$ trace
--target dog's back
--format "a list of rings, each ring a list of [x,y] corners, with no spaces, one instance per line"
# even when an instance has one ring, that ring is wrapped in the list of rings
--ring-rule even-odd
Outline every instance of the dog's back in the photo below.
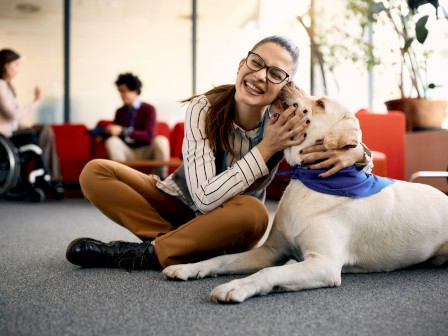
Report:
[[[292,235],[297,245],[308,246],[306,240],[310,238],[306,231],[308,226],[322,226],[322,230],[338,231],[335,234],[345,240],[344,272],[358,272],[387,271],[407,267],[424,261],[435,255],[440,256],[439,260],[448,254],[448,197],[443,193],[428,185],[398,181],[370,197],[354,198],[322,194],[305,187],[299,180],[293,180],[286,190],[277,213],[279,226],[288,226],[286,235]],[[324,245],[329,241],[322,241]]]

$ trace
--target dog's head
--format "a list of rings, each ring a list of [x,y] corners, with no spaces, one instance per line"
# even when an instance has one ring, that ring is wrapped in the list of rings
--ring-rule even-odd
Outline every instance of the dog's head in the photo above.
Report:
[[[298,146],[290,147],[285,149],[285,157],[290,165],[300,164],[302,158],[299,152],[302,148],[313,145],[319,140],[323,140],[323,145],[328,149],[335,149],[347,147],[356,147],[361,140],[361,132],[357,118],[336,100],[326,97],[316,97],[307,95],[303,90],[293,84],[284,87],[281,93],[271,106],[271,113],[281,113],[289,106],[297,104],[297,111],[306,112],[304,118],[310,119],[310,124],[306,130],[307,136],[304,142]]]

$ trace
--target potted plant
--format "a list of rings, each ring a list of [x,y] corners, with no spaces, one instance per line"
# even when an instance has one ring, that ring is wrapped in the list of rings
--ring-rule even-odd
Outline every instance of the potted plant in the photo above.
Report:
[[[391,0],[378,2],[371,0],[348,0],[347,8],[351,14],[358,16],[362,26],[372,22],[376,28],[380,25],[391,32],[390,38],[395,42],[394,48],[391,48],[390,53],[396,55],[396,61],[395,68],[400,98],[384,102],[389,110],[396,110],[404,112],[406,116],[407,130],[435,128],[440,128],[446,115],[447,101],[428,99],[428,92],[437,86],[428,80],[427,73],[427,60],[430,53],[424,46],[429,33],[427,24],[431,15],[421,15],[419,11],[422,5],[432,5],[434,10],[433,18],[437,17],[438,11],[443,11],[446,16],[445,10],[439,6],[439,0]],[[366,55],[368,59],[367,66],[374,66],[380,63],[374,52]]]

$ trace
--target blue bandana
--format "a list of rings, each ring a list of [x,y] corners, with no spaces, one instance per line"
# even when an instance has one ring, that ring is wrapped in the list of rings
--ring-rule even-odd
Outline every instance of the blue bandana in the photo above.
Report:
[[[341,170],[329,177],[321,178],[317,176],[327,170],[325,169],[307,169],[299,166],[295,166],[288,172],[280,172],[279,175],[290,175],[292,179],[298,179],[308,188],[321,193],[329,194],[354,198],[358,198],[370,196],[379,192],[384,188],[394,183],[394,179],[380,177],[372,174],[367,174],[357,169],[356,166],[351,166]]]

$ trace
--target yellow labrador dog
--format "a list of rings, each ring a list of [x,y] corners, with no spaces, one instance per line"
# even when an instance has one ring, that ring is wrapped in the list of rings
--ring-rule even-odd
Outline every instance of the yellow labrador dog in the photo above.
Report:
[[[392,271],[429,260],[440,265],[448,261],[448,196],[428,185],[390,180],[367,174],[353,167],[346,168],[329,178],[316,178],[317,171],[300,167],[301,159],[300,149],[322,138],[326,147],[331,149],[357,145],[360,140],[360,131],[357,119],[333,99],[302,96],[300,90],[294,87],[286,91],[283,98],[287,105],[297,103],[300,109],[307,109],[311,122],[308,128],[306,141],[299,146],[285,149],[285,156],[290,165],[296,165],[291,173],[292,179],[279,204],[268,239],[262,246],[246,252],[221,256],[197,263],[169,266],[162,271],[169,278],[186,280],[215,276],[219,274],[254,274],[219,286],[211,292],[212,300],[220,302],[241,302],[255,295],[265,295],[275,290],[290,291],[341,285],[341,272],[371,272]],[[281,101],[270,106],[274,111],[283,110]]]

